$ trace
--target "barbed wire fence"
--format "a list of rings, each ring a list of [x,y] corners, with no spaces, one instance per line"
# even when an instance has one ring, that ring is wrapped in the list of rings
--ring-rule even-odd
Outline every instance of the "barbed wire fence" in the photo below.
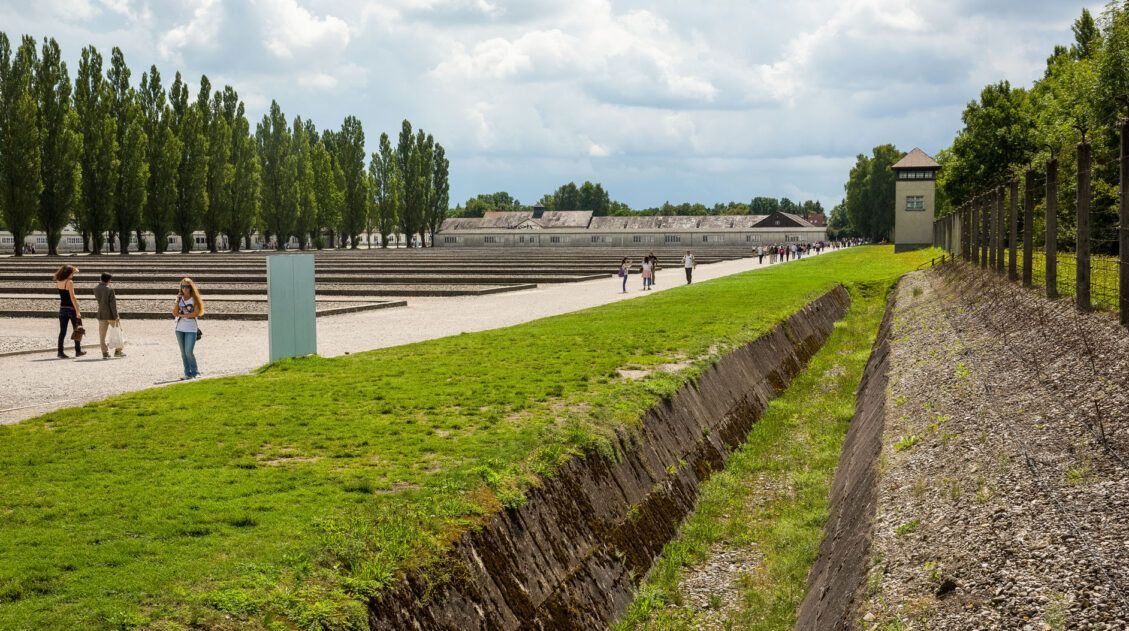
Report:
[[[1026,169],[1022,179],[1014,178],[977,192],[951,212],[934,221],[934,244],[970,265],[993,271],[1013,282],[1020,282],[1026,287],[1043,287],[1048,298],[1071,296],[1080,311],[1100,310],[1117,313],[1122,326],[1129,328],[1129,235],[1129,144],[1129,117],[1117,121],[1116,130],[1119,136],[1117,221],[1111,221],[1106,207],[1095,212],[1093,205],[1093,171],[1095,166],[1109,170],[1114,164],[1094,163],[1092,148],[1084,127],[1080,127],[1081,141],[1074,147],[1077,170],[1073,173],[1061,173],[1057,151],[1051,147],[1049,158]],[[1059,229],[1059,188],[1064,178],[1072,178],[1075,189],[1073,239]],[[1037,207],[1042,206],[1043,239],[1036,242]]]

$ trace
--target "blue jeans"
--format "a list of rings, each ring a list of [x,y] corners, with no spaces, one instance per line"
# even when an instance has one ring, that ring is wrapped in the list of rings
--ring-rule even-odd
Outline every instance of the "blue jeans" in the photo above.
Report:
[[[199,376],[196,360],[194,356],[194,348],[197,336],[196,332],[186,332],[176,331],[176,334],[181,353],[185,376],[191,378]]]
[[[622,278],[622,290],[625,294],[627,292],[626,287],[628,279],[628,274],[627,276],[626,272]]]

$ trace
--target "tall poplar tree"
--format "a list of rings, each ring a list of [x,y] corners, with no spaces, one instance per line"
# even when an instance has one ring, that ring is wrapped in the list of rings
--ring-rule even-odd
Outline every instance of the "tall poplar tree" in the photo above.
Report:
[[[81,211],[83,231],[89,235],[92,254],[100,254],[103,246],[104,232],[111,227],[118,184],[120,166],[117,143],[117,122],[113,116],[113,90],[102,74],[102,57],[92,45],[83,49],[76,79],[75,104],[83,139],[82,166],[82,200]]]
[[[317,202],[317,216],[315,224],[315,245],[319,250],[326,245],[321,235],[323,230],[329,233],[331,237],[340,221],[341,211],[344,200],[343,192],[338,185],[338,180],[344,178],[322,140],[318,139],[312,148],[312,162],[314,177],[314,189]]]
[[[30,232],[37,212],[42,189],[39,123],[37,105],[33,90],[33,77],[37,61],[35,39],[25,36],[14,58],[6,35],[0,32],[0,212],[8,229],[14,236],[14,254],[21,256],[25,238]]]
[[[445,150],[441,144],[435,144],[431,185],[432,190],[427,222],[433,247],[435,237],[445,218],[449,207],[449,162],[445,155]]]
[[[292,197],[288,189],[293,183],[288,179],[291,138],[286,119],[277,102],[272,101],[269,113],[264,115],[256,130],[256,139],[262,170],[262,198],[261,217],[265,235],[274,235],[278,240],[278,248],[282,250],[285,241],[293,231],[295,220],[295,209],[291,206]]]
[[[413,156],[416,148],[413,136],[411,122],[405,119],[402,124],[395,155],[399,179],[398,196],[398,214],[400,225],[400,231],[409,239],[418,232],[423,222],[418,212],[419,208],[416,202],[418,195],[418,182],[415,176],[416,162]]]
[[[239,102],[233,118],[232,131],[232,152],[231,156],[232,176],[230,183],[229,204],[225,219],[225,228],[232,250],[238,251],[240,239],[245,238],[250,248],[251,233],[259,221],[261,189],[261,174],[259,157],[255,139],[250,133],[250,126],[245,114],[244,104]]]
[[[66,65],[61,59],[61,52],[56,40],[45,38],[35,76],[35,88],[38,105],[41,148],[41,169],[43,184],[38,210],[38,226],[46,235],[49,255],[56,255],[63,230],[69,222],[78,200],[81,181],[79,158],[82,151],[82,138],[78,131],[78,120],[71,103],[72,87]]]
[[[397,162],[393,153],[388,134],[382,133],[379,140],[379,151],[372,154],[370,166],[370,181],[372,185],[372,210],[376,217],[375,223],[380,230],[381,238],[381,246],[386,248],[388,244],[388,237],[397,229],[398,219],[399,187],[400,183]]]
[[[206,179],[206,189],[208,202],[202,213],[202,226],[205,233],[209,251],[215,253],[219,249],[218,236],[224,229],[226,218],[230,211],[230,192],[231,180],[234,175],[234,168],[229,162],[232,149],[232,130],[225,110],[224,93],[216,90],[208,107],[210,111],[206,129],[208,152],[208,161]]]
[[[200,93],[196,102],[188,103],[188,89],[177,72],[170,97],[172,101],[177,134],[181,142],[181,158],[178,172],[176,201],[173,211],[173,229],[181,237],[181,253],[190,252],[194,244],[193,232],[201,225],[202,218],[208,207],[207,182],[208,170],[208,147],[206,128],[209,115],[208,100],[210,93],[210,83],[205,75],[201,78]]]
[[[155,248],[158,253],[163,252],[167,249],[167,234],[170,228],[171,206],[157,207],[158,202],[165,199],[165,194],[172,190],[172,199],[175,199],[175,174],[172,181],[168,182],[158,179],[167,169],[167,152],[162,143],[169,128],[171,114],[158,70],[154,64],[147,73],[143,73],[139,95],[145,134],[150,141],[147,151],[150,175],[147,187],[148,191],[146,203],[143,212],[144,227],[152,232],[156,241]],[[137,249],[143,252],[146,248],[144,235],[138,229],[137,234]]]
[[[430,134],[425,134],[421,128],[416,135],[412,162],[413,166],[412,175],[415,182],[413,203],[413,212],[417,222],[417,230],[415,234],[419,236],[420,247],[424,247],[426,243],[428,213],[433,195],[432,181],[434,140]]]
[[[292,160],[294,183],[291,191],[295,198],[296,212],[296,227],[295,232],[299,241],[299,248],[304,250],[308,241],[315,241],[319,238],[317,220],[318,210],[312,159],[311,134],[316,140],[316,132],[311,125],[307,125],[299,116],[294,119],[292,134],[293,140]]]
[[[148,154],[148,138],[144,130],[140,105],[136,103],[135,97],[131,92],[128,109],[123,118],[127,127],[122,139],[119,184],[115,201],[115,227],[120,239],[119,252],[123,255],[127,255],[129,250],[129,239],[132,232],[140,229],[142,211],[145,206],[148,195],[148,181],[150,176]]]
[[[342,215],[342,237],[348,239],[352,248],[356,248],[359,244],[360,236],[367,224],[368,197],[364,147],[365,143],[363,128],[360,120],[353,116],[349,116],[344,120],[339,134],[335,138],[339,163],[344,177],[344,203]]]

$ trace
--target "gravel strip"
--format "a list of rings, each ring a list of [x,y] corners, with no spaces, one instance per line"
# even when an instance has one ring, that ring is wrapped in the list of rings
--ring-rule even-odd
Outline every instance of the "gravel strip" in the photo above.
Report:
[[[26,337],[22,336],[2,335],[0,338],[0,356],[38,352],[46,350],[51,351],[55,350],[56,338],[45,336],[30,336]]]
[[[630,293],[620,294],[620,279],[614,277],[572,284],[555,284],[522,291],[475,296],[412,299],[406,307],[347,314],[317,320],[319,354],[327,357],[416,342],[462,333],[498,328],[678,288],[679,270],[659,274],[659,283],[653,292],[641,292],[638,277],[629,279]],[[123,325],[130,340],[125,359],[105,362],[88,356],[78,360],[23,357],[0,358],[0,373],[11,387],[0,388],[0,423],[16,422],[62,407],[176,381],[182,371],[171,320],[126,321]],[[268,361],[267,323],[211,321],[196,354],[201,371],[210,377],[247,373]],[[54,319],[0,318],[0,331],[3,335],[44,337],[58,330]],[[742,259],[701,266],[695,271],[696,282],[756,269],[756,259]],[[61,390],[58,383],[69,384]]]
[[[1052,302],[988,273],[948,266],[945,271],[914,273],[900,283],[891,348],[891,374],[872,553],[874,561],[860,613],[867,628],[982,629],[1125,629],[1129,624],[1129,468],[1126,457],[1129,452],[1129,337],[1107,315],[1079,315],[1067,301]]]
[[[169,300],[155,299],[125,299],[119,298],[117,302],[119,313],[123,319],[138,318],[173,318],[168,313],[171,304]],[[205,317],[220,315],[252,315],[267,316],[269,305],[265,298],[247,300],[206,300],[207,311]],[[0,298],[0,313],[27,312],[36,314],[40,317],[49,317],[58,313],[58,299],[22,299]],[[318,311],[342,309],[357,306],[358,300],[317,300],[316,305]],[[97,313],[96,301],[80,299],[79,304],[83,311],[83,315],[88,324],[94,320],[93,316]],[[364,300],[363,303],[376,303],[371,300]]]

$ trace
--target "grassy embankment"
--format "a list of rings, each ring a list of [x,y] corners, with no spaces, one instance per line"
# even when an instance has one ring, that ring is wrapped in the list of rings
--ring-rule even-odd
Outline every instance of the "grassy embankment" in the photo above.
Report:
[[[719,353],[754,339],[834,284],[880,286],[929,259],[926,253],[893,256],[890,247],[850,250],[522,325],[332,359],[312,358],[283,362],[256,375],[202,381],[136,393],[45,415],[0,431],[0,628],[182,628],[192,625],[220,628],[350,628],[364,626],[364,600],[389,584],[399,571],[425,564],[462,532],[494,511],[523,501],[523,489],[581,450],[599,448],[614,426],[638,422],[645,410],[692,378]],[[634,381],[619,378],[617,369],[655,365],[685,359],[694,362],[685,371]]]
[[[855,394],[880,323],[893,277],[888,277],[851,288],[852,306],[827,343],[753,428],[745,444],[731,459],[726,469],[705,483],[696,511],[684,523],[676,539],[667,545],[616,631],[716,628],[751,630],[781,630],[795,627],[795,612],[805,593],[807,575],[816,558],[829,508],[830,485],[854,408]],[[741,557],[759,560],[736,574],[737,605],[719,612],[723,599],[712,594],[705,610],[696,610],[686,602],[679,584],[717,548],[742,551]]]

